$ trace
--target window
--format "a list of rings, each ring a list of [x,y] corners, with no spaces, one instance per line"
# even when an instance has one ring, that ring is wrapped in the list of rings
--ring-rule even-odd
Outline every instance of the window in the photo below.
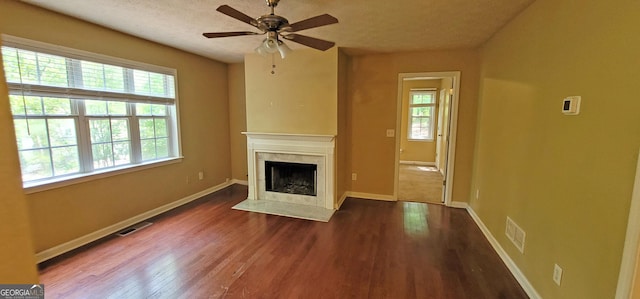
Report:
[[[413,140],[425,140],[430,141],[434,139],[434,119],[436,99],[436,91],[421,91],[413,90],[410,92],[409,107],[409,122],[408,139]]]
[[[13,117],[23,180],[26,187],[40,185],[95,173],[109,172],[132,166],[159,162],[180,156],[178,140],[174,70],[33,42],[25,42],[21,39],[9,37],[2,48],[2,55],[9,93],[10,106]]]

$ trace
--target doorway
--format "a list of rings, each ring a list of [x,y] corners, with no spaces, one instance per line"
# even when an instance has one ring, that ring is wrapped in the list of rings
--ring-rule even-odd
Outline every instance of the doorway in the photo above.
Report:
[[[400,73],[398,79],[398,94],[396,132],[398,132],[396,140],[395,178],[394,197],[399,200],[439,203],[447,205],[451,204],[453,169],[455,153],[455,144],[460,71],[444,72]]]

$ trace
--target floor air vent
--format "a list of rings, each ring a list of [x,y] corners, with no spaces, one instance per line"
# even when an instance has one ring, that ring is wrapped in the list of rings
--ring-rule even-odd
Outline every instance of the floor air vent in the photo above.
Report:
[[[142,229],[151,225],[153,224],[150,222],[143,222],[141,223],[140,223],[122,230],[116,233],[117,236],[119,236],[123,237],[131,234]]]

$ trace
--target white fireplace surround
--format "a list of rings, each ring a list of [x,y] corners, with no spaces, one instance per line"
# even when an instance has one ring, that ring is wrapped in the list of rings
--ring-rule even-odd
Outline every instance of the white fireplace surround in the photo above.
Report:
[[[335,172],[334,165],[335,136],[325,135],[291,134],[243,132],[247,137],[248,171],[248,200],[263,200],[283,202],[317,207],[326,209],[334,210],[334,182]],[[312,196],[289,194],[265,191],[265,160],[271,161],[317,164],[317,178],[316,182],[317,190],[316,196]]]

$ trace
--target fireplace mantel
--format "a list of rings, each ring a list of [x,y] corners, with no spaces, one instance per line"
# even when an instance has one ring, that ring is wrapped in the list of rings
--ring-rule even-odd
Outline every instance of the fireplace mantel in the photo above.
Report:
[[[313,142],[330,142],[334,140],[336,136],[332,135],[303,134],[277,133],[251,132],[241,132],[245,135],[250,138],[257,140],[265,140],[263,141],[271,140],[286,141]]]
[[[261,174],[257,173],[264,167],[259,167],[261,156],[273,154],[288,155],[292,155],[300,157],[310,157],[322,164],[319,168],[323,170],[322,175],[323,186],[318,186],[323,189],[318,192],[323,198],[318,197],[318,201],[317,206],[326,209],[334,210],[335,194],[334,190],[335,170],[334,164],[335,136],[330,135],[298,134],[251,132],[243,132],[247,137],[248,171],[248,178],[249,188],[248,199],[257,200],[267,200],[259,195],[265,193],[258,190]]]

